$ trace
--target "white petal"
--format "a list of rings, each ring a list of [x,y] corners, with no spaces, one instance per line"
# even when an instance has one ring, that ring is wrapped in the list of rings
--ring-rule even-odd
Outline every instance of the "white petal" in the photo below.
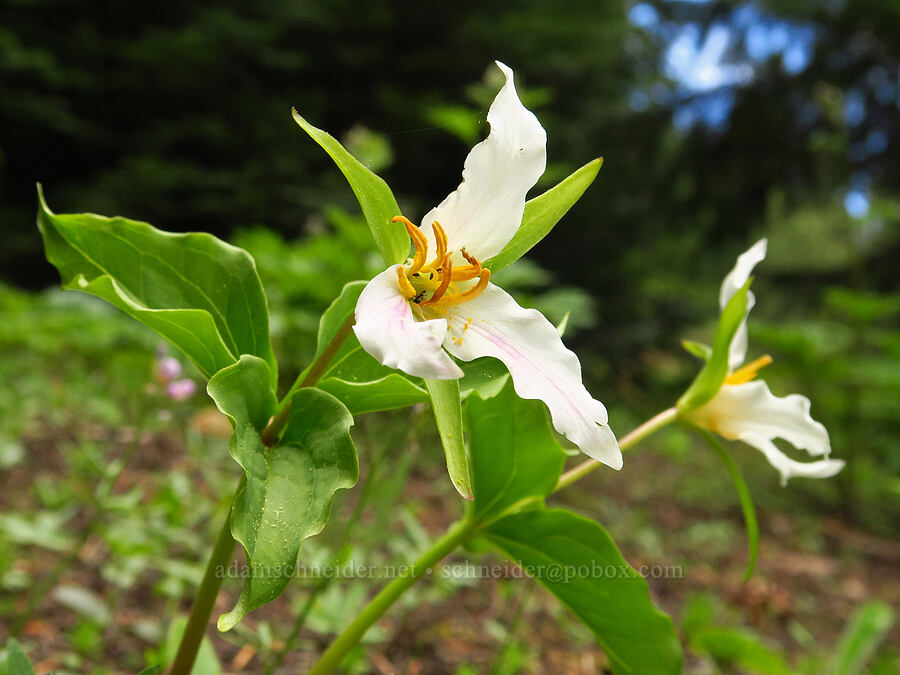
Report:
[[[622,455],[614,435],[607,424],[608,418],[605,406],[591,396],[582,383],[580,364],[576,355],[564,346],[555,327],[537,310],[521,308],[510,295],[490,283],[484,293],[469,302],[448,308],[448,330],[444,347],[458,358],[467,362],[484,355],[500,359],[510,371],[516,393],[522,398],[542,400],[550,410],[553,426],[586,454],[616,469],[622,467]]]
[[[507,81],[494,100],[488,113],[490,132],[487,138],[472,149],[465,161],[462,184],[423,218],[421,228],[428,238],[432,251],[435,243],[431,223],[437,220],[447,233],[450,249],[458,252],[461,247],[480,260],[485,260],[500,252],[521,225],[526,195],[543,173],[546,165],[546,134],[534,114],[523,106],[516,93],[512,70],[497,61]]]
[[[783,454],[771,441],[779,437],[813,455],[827,457],[830,452],[830,443],[826,427],[810,417],[810,400],[796,393],[782,398],[774,396],[764,381],[756,380],[748,383],[723,386],[710,402],[688,415],[691,421],[728,439],[741,440],[761,450],[785,480],[792,475],[808,475],[814,477],[823,477],[838,472],[844,463],[830,460],[808,463],[796,462]]]
[[[744,286],[749,278],[755,266],[765,258],[767,250],[767,239],[763,238],[738,257],[735,266],[724,279],[720,289],[719,305],[721,310],[725,307],[738,290]],[[746,327],[747,317],[755,304],[755,297],[752,291],[748,291],[746,313],[731,342],[729,352],[729,371],[734,370],[742,364],[745,358],[748,344],[747,325]]]
[[[439,319],[417,322],[413,315],[411,305],[400,292],[396,264],[372,279],[363,290],[356,305],[354,331],[362,347],[385,366],[401,370],[411,375],[431,379],[456,379],[462,377],[462,371],[441,347],[447,331],[447,319]]]
[[[741,439],[745,442],[761,451],[772,466],[780,473],[782,486],[786,484],[789,478],[796,477],[819,478],[828,478],[838,473],[846,465],[843,460],[826,459],[810,462],[800,462],[792,459],[783,453],[772,441],[760,437],[748,436]]]

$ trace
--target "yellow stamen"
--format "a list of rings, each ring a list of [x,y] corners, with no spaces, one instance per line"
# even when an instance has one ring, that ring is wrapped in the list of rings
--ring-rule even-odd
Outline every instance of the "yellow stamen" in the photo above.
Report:
[[[725,380],[725,384],[731,385],[740,384],[752,381],[757,375],[759,370],[773,362],[772,356],[765,355],[743,366],[729,375]]]
[[[483,268],[480,262],[475,257],[470,255],[463,247],[460,251],[461,255],[471,264],[453,270],[453,281],[461,281],[479,278]]]
[[[401,215],[393,217],[392,222],[402,222],[405,226],[413,242],[415,249],[415,253],[413,263],[407,272],[409,274],[413,274],[419,271],[425,265],[428,249],[427,240],[424,234],[410,221]]]
[[[438,221],[435,221],[431,224],[436,242],[437,250],[435,257],[436,261],[442,261],[447,252],[448,244],[448,239],[444,230]]]
[[[457,305],[471,300],[477,297],[483,293],[487,286],[490,278],[490,270],[484,269],[480,274],[478,283],[466,291],[458,294],[446,296],[443,300],[442,304],[451,305]]]
[[[452,261],[451,254],[447,253],[444,257],[441,266],[437,269],[441,274],[441,283],[428,300],[421,303],[421,306],[426,306],[438,303],[444,295],[449,287],[452,275]]]
[[[402,265],[399,265],[397,269],[398,275],[398,279],[401,292],[405,298],[410,299],[414,298],[417,294],[416,290],[411,284],[406,274],[406,271]]]

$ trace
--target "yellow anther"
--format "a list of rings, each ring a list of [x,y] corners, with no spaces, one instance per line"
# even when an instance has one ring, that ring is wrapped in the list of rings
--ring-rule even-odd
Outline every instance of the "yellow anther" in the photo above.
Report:
[[[423,233],[410,221],[401,215],[393,217],[392,222],[402,222],[405,226],[413,242],[415,249],[413,263],[407,271],[408,274],[413,274],[417,272],[422,268],[426,261],[428,249],[427,239]]]
[[[731,385],[740,384],[752,381],[757,375],[759,370],[773,362],[772,356],[765,355],[743,366],[729,375],[725,380],[725,384]]]
[[[421,306],[426,306],[438,303],[444,295],[449,287],[452,275],[452,261],[451,254],[447,253],[444,257],[440,267],[436,270],[441,273],[441,282],[430,298],[426,301],[421,303]]]
[[[404,266],[399,265],[397,269],[398,275],[398,279],[400,290],[403,296],[408,299],[412,299],[416,297],[417,293],[415,289],[411,284],[407,276]]]
[[[471,300],[477,297],[483,293],[487,286],[490,278],[490,270],[481,270],[478,283],[464,292],[444,297],[442,304],[453,305],[457,305]]]

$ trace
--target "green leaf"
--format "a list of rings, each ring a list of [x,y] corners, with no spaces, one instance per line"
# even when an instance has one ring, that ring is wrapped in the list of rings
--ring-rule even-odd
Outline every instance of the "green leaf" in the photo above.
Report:
[[[464,440],[459,380],[435,380],[425,379],[425,385],[430,397],[438,431],[445,454],[448,471],[451,481],[461,496],[470,501],[473,497],[468,458]]]
[[[329,155],[344,175],[356,196],[377,246],[386,264],[391,265],[402,262],[408,257],[410,244],[408,233],[402,223],[391,223],[392,218],[402,213],[387,183],[357,160],[334,138],[326,132],[311,125],[295,109],[291,111],[297,124],[313,138]]]
[[[488,523],[512,509],[522,509],[530,501],[539,506],[554,487],[564,465],[566,454],[556,439],[547,419],[546,409],[540,401],[524,400],[517,397],[508,378],[506,384],[493,398],[482,395],[471,396],[468,403],[471,466],[475,501],[473,515],[478,523]]]
[[[459,381],[461,395],[464,399],[474,393],[478,394],[483,398],[490,398],[500,392],[506,384],[509,378],[509,374],[505,365],[497,359],[490,357],[482,357],[469,362],[459,362],[464,375]]]
[[[608,533],[597,523],[562,509],[539,509],[509,515],[491,524],[482,533],[489,541],[522,567],[591,629],[610,660],[614,673],[667,674],[680,672],[682,658],[681,649],[671,619],[652,605],[646,582],[624,560]]]
[[[4,649],[4,659],[0,659],[0,675],[34,675],[34,671],[30,661],[18,641],[13,638],[9,638]]]
[[[361,383],[347,381],[336,377],[328,378],[319,382],[316,387],[331,394],[341,401],[353,415],[403,408],[427,401],[428,397],[427,391],[398,373],[391,373],[380,379]]]
[[[204,636],[200,644],[194,664],[191,670],[191,675],[220,675],[222,669],[215,651],[208,637]],[[165,662],[170,665],[174,660],[187,624],[187,617],[180,616],[174,619],[170,625],[167,633],[165,645]],[[154,672],[153,668],[149,668],[145,671]]]
[[[894,612],[888,604],[878,601],[871,601],[862,605],[854,611],[831,659],[828,671],[829,675],[856,675],[862,672],[865,665],[875,652],[880,642],[884,639],[894,623]]]
[[[683,339],[681,343],[683,348],[692,355],[704,361],[708,361],[712,354],[712,347],[702,343],[686,339]]]
[[[739,497],[745,523],[748,542],[748,559],[744,576],[744,583],[752,577],[758,556],[759,548],[759,532],[754,503],[749,489],[732,457],[713,434],[703,429],[698,429],[698,431],[722,461],[729,473]]]
[[[517,260],[546,236],[565,214],[578,200],[596,177],[602,165],[603,159],[598,158],[583,166],[554,187],[526,203],[522,223],[514,236],[502,251],[483,264],[493,272],[499,271]]]
[[[160,675],[162,672],[162,667],[158,665],[152,666],[145,668],[138,673],[138,675]]]
[[[292,396],[287,423],[278,446],[266,449],[259,434],[275,407],[274,396],[259,402],[252,392],[252,385],[264,377],[265,363],[253,357],[244,357],[238,364],[216,375],[210,382],[209,393],[235,426],[230,453],[245,471],[246,483],[235,499],[231,519],[232,534],[245,548],[250,570],[235,609],[219,617],[218,628],[223,631],[231,629],[249,612],[275,599],[284,590],[293,574],[302,540],[323,530],[327,520],[333,495],[336,490],[354,485],[358,475],[357,457],[348,432],[354,420],[346,407],[328,393],[312,388],[301,389]]]
[[[746,315],[747,303],[747,293],[752,282],[752,277],[731,299],[721,313],[713,343],[711,355],[693,382],[677,403],[678,412],[683,414],[699,408],[713,398],[721,387],[728,374],[729,349],[735,333]]]
[[[47,258],[59,271],[64,289],[81,291],[101,297],[156,331],[183,351],[207,377],[236,362],[242,353],[261,357],[269,366],[273,387],[277,376],[275,361],[269,340],[266,298],[253,260],[248,253],[205,233],[174,234],[161,231],[148,224],[119,217],[109,218],[92,214],[53,214],[47,206],[39,185],[38,225],[43,238]]]

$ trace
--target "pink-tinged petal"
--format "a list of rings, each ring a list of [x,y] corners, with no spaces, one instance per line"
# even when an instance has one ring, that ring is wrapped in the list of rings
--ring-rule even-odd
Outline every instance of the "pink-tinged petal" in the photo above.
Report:
[[[441,346],[447,331],[447,321],[443,319],[416,321],[409,301],[400,293],[396,264],[376,276],[363,289],[356,306],[354,331],[363,348],[385,366],[401,370],[411,375],[431,379],[457,379],[463,376],[461,369],[444,351]]]
[[[158,359],[156,366],[156,377],[159,382],[164,383],[168,383],[181,375],[182,371],[181,363],[174,357],[164,356]]]
[[[507,79],[491,106],[487,118],[491,128],[488,137],[472,149],[465,161],[462,184],[422,219],[421,228],[428,238],[430,248],[434,251],[435,241],[431,226],[434,221],[439,221],[448,236],[449,248],[458,252],[463,247],[478,260],[485,260],[500,252],[516,232],[522,220],[526,194],[543,174],[546,164],[546,134],[534,114],[523,106],[516,92],[512,70],[501,63],[496,63]],[[458,257],[457,262],[462,263],[463,259]]]
[[[724,279],[720,289],[719,303],[722,310],[738,290],[746,284],[755,266],[765,258],[767,250],[767,239],[763,238],[738,257],[735,266]],[[733,338],[729,350],[729,371],[736,370],[745,360],[748,344],[747,318],[751,310],[755,305],[755,296],[752,291],[748,291],[746,313]]]
[[[510,372],[516,393],[524,399],[539,399],[547,405],[555,428],[588,455],[616,469],[622,467],[622,455],[614,435],[607,424],[608,418],[605,406],[591,396],[582,383],[581,368],[577,356],[564,346],[555,327],[538,310],[521,308],[510,295],[490,283],[482,294],[469,302],[447,308],[448,332],[443,346],[460,360],[468,361],[484,356],[495,357],[505,364]]]
[[[796,393],[782,398],[774,396],[764,381],[756,380],[747,383],[723,386],[708,403],[689,414],[689,420],[728,439],[743,441],[762,451],[770,462],[782,475],[783,481],[792,476],[827,477],[840,470],[844,463],[833,459],[809,463],[796,462],[782,453],[772,442],[776,438],[784,439],[797,448],[802,449],[815,456],[828,456],[830,452],[829,436],[824,426],[810,417],[810,400]]]

